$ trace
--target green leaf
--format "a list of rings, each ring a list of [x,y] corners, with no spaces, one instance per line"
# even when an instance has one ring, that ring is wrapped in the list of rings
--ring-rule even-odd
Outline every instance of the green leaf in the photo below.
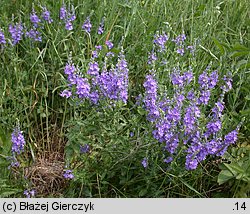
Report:
[[[226,54],[225,53],[225,52],[224,48],[221,44],[216,38],[212,38],[212,39],[217,47],[218,47],[222,55]]]
[[[145,115],[146,112],[145,111],[142,107],[138,107],[137,110],[137,112],[141,115]]]
[[[144,196],[147,194],[147,190],[148,189],[144,188],[140,190],[142,191],[139,192],[139,197],[143,197]]]
[[[246,46],[239,44],[237,44],[233,46],[232,50],[235,51],[248,51],[249,53],[249,48],[245,47]]]
[[[241,57],[244,56],[242,57],[249,55],[250,52],[248,51],[235,51],[233,52],[229,55],[229,56],[233,58],[240,57]]]
[[[244,173],[244,169],[242,169],[242,168],[238,163],[234,163],[228,164],[225,163],[224,165],[228,168],[228,171],[229,169],[231,173],[236,176],[239,174],[243,174]]]
[[[203,197],[203,195],[190,185],[185,181],[181,179],[179,180],[191,190],[193,191],[200,196]]]
[[[250,63],[243,63],[245,64],[241,64],[239,67],[239,69],[250,69]]]
[[[234,178],[234,175],[228,170],[223,170],[219,173],[218,178],[217,182],[220,184],[218,185],[220,185],[224,183],[233,178]]]
[[[0,198],[10,197],[12,195],[19,193],[20,193],[24,190],[18,189],[5,189],[1,191],[0,194]]]
[[[248,109],[240,111],[240,113],[242,116],[246,115],[250,115],[250,109]]]

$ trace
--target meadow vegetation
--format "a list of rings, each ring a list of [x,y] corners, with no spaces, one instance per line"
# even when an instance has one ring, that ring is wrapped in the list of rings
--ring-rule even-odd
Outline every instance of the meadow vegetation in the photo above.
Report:
[[[0,197],[212,197],[250,197],[250,62],[249,11],[250,3],[246,0],[182,0],[146,0],[142,1],[116,0],[77,1],[1,0],[0,5],[0,167]]]

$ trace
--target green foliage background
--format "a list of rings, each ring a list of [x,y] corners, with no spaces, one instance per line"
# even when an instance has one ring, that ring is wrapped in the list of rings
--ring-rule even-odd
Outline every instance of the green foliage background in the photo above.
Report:
[[[77,19],[74,23],[74,31],[68,33],[59,22],[58,14],[62,1],[0,0],[0,26],[6,34],[14,13],[15,21],[21,20],[29,25],[29,16],[33,3],[37,11],[41,11],[40,5],[46,5],[54,19],[54,24],[45,26],[43,33],[43,42],[38,44],[22,41],[20,45],[0,50],[0,165],[1,169],[0,182],[0,197],[23,196],[24,187],[30,187],[25,178],[13,183],[13,178],[23,177],[23,172],[17,175],[10,172],[6,159],[11,150],[10,135],[18,117],[27,142],[26,151],[21,160],[24,168],[36,162],[40,154],[58,152],[62,154],[66,164],[73,166],[75,177],[60,194],[64,197],[248,197],[250,177],[249,135],[250,129],[250,97],[249,54],[250,50],[249,33],[250,22],[248,9],[250,4],[247,0],[229,0],[223,1],[209,0],[148,0],[142,1],[100,0],[70,1],[76,8]],[[233,89],[226,95],[226,119],[228,127],[235,127],[244,117],[244,122],[239,134],[239,143],[227,153],[224,159],[219,160],[220,165],[212,159],[191,173],[173,163],[173,171],[166,170],[157,155],[160,148],[150,146],[152,140],[146,132],[148,128],[143,110],[134,108],[135,97],[143,91],[143,82],[147,71],[147,54],[151,51],[153,35],[159,30],[166,30],[172,37],[185,32],[190,43],[198,41],[197,53],[195,57],[196,73],[201,73],[211,61],[223,74],[230,70],[233,74]],[[106,38],[110,38],[118,48],[122,45],[129,65],[130,97],[127,106],[122,106],[116,110],[99,114],[87,105],[79,107],[69,103],[58,94],[66,85],[63,70],[71,52],[72,60],[80,66],[86,67],[89,61],[92,48],[97,44],[104,44]],[[91,38],[82,32],[81,25],[89,15],[95,32],[102,18],[105,17],[105,33],[102,37],[93,34]],[[93,152],[87,156],[80,155],[78,147],[89,142]],[[146,155],[151,158],[150,168],[144,170],[141,165],[141,160]],[[129,137],[132,130],[136,135]],[[51,192],[49,196],[58,196]]]

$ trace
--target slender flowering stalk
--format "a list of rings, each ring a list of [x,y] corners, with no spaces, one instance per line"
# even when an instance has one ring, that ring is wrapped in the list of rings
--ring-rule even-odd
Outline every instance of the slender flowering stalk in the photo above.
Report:
[[[89,98],[91,87],[90,89],[90,85],[87,78],[78,77],[77,80],[76,89],[76,93],[80,99],[85,98]]]
[[[152,51],[149,55],[148,59],[148,63],[149,65],[153,64],[153,62],[157,60],[157,57],[154,51]]]
[[[107,52],[106,57],[111,58],[115,56],[116,55],[112,52]]]
[[[6,44],[5,36],[2,30],[0,28],[0,45],[2,45]]]
[[[90,33],[92,26],[91,21],[90,23],[90,19],[88,16],[87,18],[82,26],[82,28],[85,32]]]
[[[60,93],[60,96],[68,98],[72,96],[72,92],[70,90],[66,89]]]
[[[145,159],[144,157],[141,163],[144,168],[147,168],[148,166],[148,160],[145,156]]]
[[[178,35],[175,39],[171,40],[176,44],[177,48],[176,52],[180,55],[183,56],[185,52],[185,47],[184,47],[185,45],[184,44],[186,39],[186,35],[184,34],[180,34],[182,35]]]
[[[99,70],[99,66],[97,62],[91,62],[89,65],[89,70],[88,68],[87,74],[88,74],[92,76],[98,76],[100,68]]]
[[[173,160],[173,157],[170,156],[170,157],[165,158],[163,161],[168,164],[169,162],[170,164]]]
[[[186,39],[186,35],[185,34],[181,34],[179,35],[174,39],[171,41],[175,42],[176,45],[181,46],[184,42]]]
[[[33,24],[34,27],[37,28],[39,23],[41,22],[40,18],[38,17],[33,7],[32,9],[32,13],[30,15],[30,20]]]
[[[158,109],[157,102],[157,83],[152,74],[150,74],[146,76],[146,80],[143,85],[146,91],[146,95],[145,96],[144,102],[146,109],[148,112],[148,120],[152,122],[156,120],[160,115],[160,113]]]
[[[155,35],[154,44],[158,47],[160,52],[164,51],[165,49],[165,45],[169,38],[165,33],[161,34],[157,34]]]
[[[63,175],[63,176],[65,179],[69,179],[70,180],[74,178],[74,176],[72,172],[72,170],[66,170]]]
[[[14,25],[10,24],[9,27],[9,31],[11,35],[12,39],[12,45],[15,45],[19,43],[22,39],[22,37],[24,33],[24,28],[22,23],[20,22],[21,23],[17,23]]]
[[[35,196],[35,190],[26,190],[22,193],[28,198],[30,198]]]
[[[73,21],[76,19],[75,10],[74,6],[72,4],[71,7],[68,13],[68,20],[72,22]]]
[[[98,28],[98,32],[96,32],[100,35],[102,35],[104,31],[104,18],[103,18]]]
[[[64,3],[60,9],[60,12],[59,17],[60,15],[60,20],[66,20],[67,16],[67,11],[65,6]]]
[[[12,146],[12,152],[15,153],[19,154],[24,151],[25,141],[24,137],[19,127],[16,127],[13,131],[11,136]]]
[[[232,88],[232,80],[231,73],[228,74],[223,77],[223,79],[225,83],[222,88],[223,91],[226,92],[230,91]]]
[[[89,153],[90,149],[90,146],[87,144],[83,145],[85,146],[80,146],[80,153],[84,154]]]
[[[43,12],[42,13],[42,17],[45,21],[49,23],[49,24],[53,22],[53,19],[51,18],[50,13],[47,9],[46,7],[42,7]]]
[[[26,37],[30,38],[31,40],[40,42],[42,41],[42,37],[40,32],[34,27],[33,28],[26,32]]]
[[[64,3],[60,9],[60,13],[59,14],[60,20],[64,21],[65,25],[65,29],[69,31],[73,30],[73,26],[72,22],[76,19],[75,10],[74,6],[72,5],[70,5],[67,11],[66,7]]]
[[[69,31],[73,30],[73,26],[71,21],[67,21],[65,25],[65,29]]]
[[[7,160],[11,161],[11,165],[7,168],[10,169],[12,167],[19,167],[20,165],[20,164],[16,157],[14,153],[11,155],[13,156],[7,157]]]
[[[107,40],[105,43],[107,46],[109,50],[113,48],[113,43],[111,41]]]

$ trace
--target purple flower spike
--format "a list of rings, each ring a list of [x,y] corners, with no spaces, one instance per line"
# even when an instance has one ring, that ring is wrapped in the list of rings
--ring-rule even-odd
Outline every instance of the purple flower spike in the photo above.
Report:
[[[148,111],[148,117],[147,119],[152,122],[156,120],[160,115],[160,113],[157,104],[157,82],[152,75],[147,75],[146,78],[146,80],[143,85],[146,91],[146,95],[144,101],[145,106],[147,111]]]
[[[210,91],[208,90],[204,90],[203,92],[202,90],[199,98],[199,104],[202,104],[207,105],[210,99]]]
[[[165,163],[171,163],[173,161],[173,157],[169,157],[163,160]]]
[[[65,20],[67,17],[67,11],[65,5],[63,5],[60,9],[60,18],[61,20]]]
[[[208,87],[211,89],[213,89],[216,85],[218,81],[218,72],[217,71],[213,71],[209,76],[209,80]]]
[[[210,79],[206,71],[204,71],[199,77],[199,78],[198,82],[201,88],[203,89],[207,89],[208,87],[208,86]]]
[[[80,149],[80,153],[88,153],[90,150],[90,146],[87,144],[86,143],[83,147],[81,144]]]
[[[104,26],[101,24],[98,28],[98,34],[101,35],[103,34],[104,30]]]
[[[198,163],[197,159],[192,157],[192,155],[188,154],[186,157],[186,161],[185,165],[187,170],[193,170],[197,168],[198,164]]]
[[[89,98],[93,104],[97,104],[99,100],[99,96],[100,98],[98,91],[93,91],[95,92],[91,92],[89,95]]]
[[[0,30],[0,46],[2,44],[6,44],[5,36],[1,29]]]
[[[184,42],[186,39],[186,38],[185,34],[180,34],[182,35],[178,35],[175,39],[171,40],[177,44],[175,45],[181,46]]]
[[[113,48],[113,43],[111,41],[107,40],[105,43],[107,46],[109,50]]]
[[[156,34],[155,37],[154,43],[160,48],[160,52],[164,51],[165,49],[165,45],[169,38],[168,37],[164,32],[162,35]]]
[[[24,33],[24,28],[22,24],[23,23],[18,23],[14,25],[10,24],[9,27],[9,31],[11,35],[12,39],[12,45],[15,45],[19,43],[22,39],[22,37]]]
[[[141,163],[144,168],[147,168],[148,164],[148,161],[146,157],[144,158],[143,159]]]
[[[226,92],[230,91],[232,88],[232,80],[231,76],[230,78],[231,74],[226,75],[228,76],[224,76],[223,81],[224,79],[225,84],[222,88],[223,91]]]
[[[149,53],[148,62],[148,64],[152,64],[153,62],[157,60],[157,58],[156,54],[152,51],[150,55]]]
[[[25,141],[24,137],[19,127],[16,127],[12,133],[11,135],[12,147],[12,152],[14,152],[18,154],[19,154],[24,151]]]
[[[99,69],[100,71],[99,66],[97,62],[92,62],[90,63],[89,64],[89,68],[87,72],[87,74],[88,74],[92,76],[97,76],[99,73]]]
[[[36,191],[34,190],[30,190],[30,194],[33,198],[35,195]]]
[[[70,90],[66,89],[60,93],[60,96],[68,98],[72,96],[72,92]]]
[[[49,24],[53,22],[53,20],[50,15],[50,13],[45,6],[44,8],[43,6],[42,18],[49,23]]]
[[[64,174],[63,175],[65,179],[69,179],[69,180],[74,178],[74,176],[72,172],[72,170],[66,170]]]
[[[77,94],[79,98],[88,98],[90,93],[90,85],[87,78],[84,78],[80,77],[77,79],[76,94]]]
[[[225,136],[224,139],[224,144],[227,145],[234,144],[237,140],[238,136],[238,132],[239,131],[235,130],[233,131],[232,131]]]
[[[184,52],[184,48],[179,48],[179,50],[178,48],[176,52],[182,56],[183,56],[185,51]]]
[[[32,40],[35,41],[37,41],[41,42],[42,41],[42,37],[40,32],[34,27],[32,29],[26,32],[26,36]]]
[[[67,21],[65,25],[65,29],[69,31],[73,30],[73,27],[72,22],[68,21]]]
[[[82,26],[82,28],[85,32],[90,33],[92,26],[91,21],[90,23],[90,19],[88,16],[87,18]]]
[[[37,28],[39,23],[41,22],[40,18],[38,17],[34,9],[32,9],[32,13],[30,15],[30,20],[33,24],[35,28],[36,27]]]
[[[23,192],[26,197],[29,198],[30,198],[30,194],[28,190],[26,190]]]

